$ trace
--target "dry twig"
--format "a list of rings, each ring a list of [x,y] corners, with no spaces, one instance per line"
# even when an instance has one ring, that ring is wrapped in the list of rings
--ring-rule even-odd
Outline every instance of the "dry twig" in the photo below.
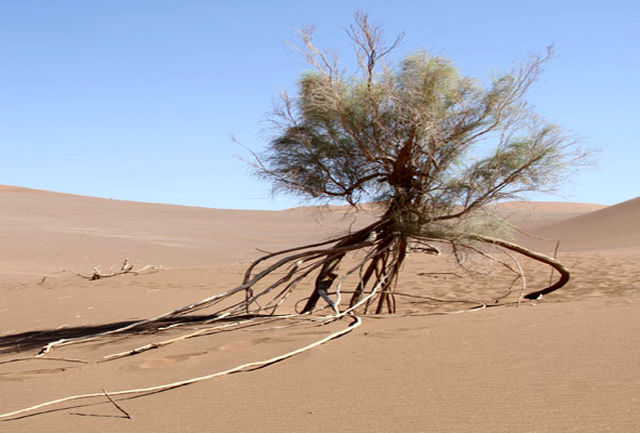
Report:
[[[103,393],[104,395],[122,414],[123,412],[124,417],[128,419],[132,419],[132,418],[128,412],[123,409],[120,405],[118,405],[105,389],[103,389]]]

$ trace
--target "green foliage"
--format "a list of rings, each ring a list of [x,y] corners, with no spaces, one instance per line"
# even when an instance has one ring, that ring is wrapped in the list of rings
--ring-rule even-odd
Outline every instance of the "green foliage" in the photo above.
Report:
[[[356,15],[356,24],[349,33],[357,50],[360,67],[359,75],[344,75],[339,66],[313,45],[310,33],[303,33],[304,53],[315,70],[301,76],[296,97],[283,96],[282,105],[273,113],[277,133],[259,160],[257,173],[273,182],[275,188],[316,200],[342,200],[354,205],[359,202],[384,200],[388,215],[404,231],[410,234],[433,231],[440,222],[465,218],[492,202],[515,197],[524,192],[549,188],[559,180],[562,167],[570,161],[571,143],[558,127],[540,121],[524,102],[523,96],[538,75],[547,57],[535,57],[511,71],[497,77],[487,86],[481,86],[476,80],[462,75],[447,59],[431,56],[423,51],[407,56],[395,66],[384,65],[383,57],[396,46],[397,41],[389,47],[382,42],[380,30],[369,25],[366,15]],[[493,150],[479,158],[469,158],[491,142]]]

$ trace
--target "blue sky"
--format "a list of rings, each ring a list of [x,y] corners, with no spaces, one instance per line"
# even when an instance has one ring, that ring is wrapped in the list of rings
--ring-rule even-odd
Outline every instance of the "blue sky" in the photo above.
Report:
[[[352,52],[343,32],[356,8],[368,11],[373,21],[382,25],[389,38],[403,30],[407,35],[395,54],[400,56],[422,48],[451,59],[465,74],[486,78],[494,71],[507,70],[530,53],[543,53],[547,45],[554,44],[556,55],[528,95],[540,115],[580,136],[585,146],[598,149],[597,164],[570,178],[557,196],[535,196],[531,198],[614,204],[640,195],[640,148],[637,137],[640,124],[640,1],[468,1],[446,2],[422,1],[159,1],[106,1],[3,0],[0,5],[0,183],[119,199],[238,209],[276,209],[294,206],[298,202],[286,196],[271,197],[270,186],[252,177],[244,158],[251,155],[231,139],[231,134],[252,150],[260,151],[268,140],[266,116],[281,89],[293,90],[298,76],[307,66],[285,43],[296,40],[295,29],[314,24],[318,46],[337,50],[343,59],[351,61]]]

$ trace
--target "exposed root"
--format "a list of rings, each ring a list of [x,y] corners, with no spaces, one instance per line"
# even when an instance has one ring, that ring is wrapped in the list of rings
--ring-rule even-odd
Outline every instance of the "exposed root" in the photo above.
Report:
[[[155,317],[134,322],[122,327],[84,336],[50,342],[41,349],[38,356],[43,356],[55,348],[124,332],[139,327],[152,325],[166,319],[184,316],[221,304],[208,323],[247,315],[274,316],[300,283],[311,278],[315,279],[315,288],[307,299],[301,314],[311,313],[320,298],[332,309],[334,318],[339,318],[351,313],[362,307],[365,315],[375,302],[375,314],[381,314],[384,310],[393,314],[396,310],[395,287],[400,267],[404,261],[409,244],[408,240],[394,231],[388,219],[383,219],[353,233],[334,239],[268,254],[256,260],[248,267],[241,285]],[[459,245],[503,265],[519,276],[523,284],[519,299],[535,299],[564,285],[569,277],[568,271],[556,260],[509,242],[479,235],[472,235],[471,240],[513,251],[551,266],[559,272],[562,277],[556,283],[544,289],[526,294],[526,282],[522,268],[516,258],[509,253],[517,268],[469,244]],[[346,279],[356,273],[358,282],[350,297],[348,307],[342,307],[342,287]],[[364,256],[347,271],[340,274],[338,268],[347,254],[362,251]],[[421,237],[415,241],[429,253],[440,253],[439,249],[433,247]],[[458,244],[450,240],[458,264],[463,265]],[[121,273],[135,272],[125,259],[121,267]],[[244,292],[244,299],[233,301],[233,296]],[[329,288],[335,284],[336,288],[334,294],[335,300],[329,294]],[[262,269],[258,270],[258,266],[269,262]],[[273,275],[281,275],[274,282]]]
[[[274,316],[300,283],[310,278],[315,278],[315,288],[307,299],[301,313],[306,314],[313,311],[318,300],[322,299],[332,310],[335,319],[351,313],[362,307],[365,314],[369,313],[372,303],[376,302],[375,315],[384,312],[396,313],[395,285],[400,267],[404,260],[409,241],[393,231],[388,220],[382,219],[376,223],[343,237],[268,254],[254,261],[246,270],[242,285],[155,317],[134,322],[121,327],[79,337],[58,339],[43,346],[37,356],[44,356],[55,348],[77,343],[86,342],[110,335],[126,332],[139,327],[148,327],[167,319],[174,319],[222,304],[207,323],[249,315],[262,316]],[[457,261],[463,267],[463,261],[459,248],[463,247],[501,264],[518,275],[523,283],[519,299],[536,299],[564,285],[569,279],[569,272],[556,260],[509,242],[479,235],[472,235],[471,240],[513,251],[549,265],[559,272],[561,277],[555,284],[541,290],[526,294],[526,282],[522,268],[515,257],[509,254],[517,269],[505,262],[471,245],[450,241]],[[354,274],[358,275],[356,288],[352,292],[347,308],[341,306],[342,285],[347,278]],[[346,254],[359,251],[364,252],[364,256],[352,268],[340,275],[337,270]],[[148,267],[136,272],[126,259],[118,273],[140,272]],[[134,349],[134,353],[166,344],[161,342]],[[335,300],[329,295],[329,288],[336,283]],[[232,296],[244,292],[244,299],[232,302]],[[418,241],[425,249],[425,239],[419,237]],[[434,247],[427,252],[440,253],[439,249]],[[272,262],[259,270],[258,265]],[[274,281],[271,277],[277,274],[281,276]],[[170,326],[180,326],[179,322]],[[331,242],[335,245],[326,248]]]
[[[135,355],[194,337],[243,328],[286,318],[308,320],[314,323],[326,324],[349,316],[354,322],[344,329],[306,346],[270,359],[243,364],[227,370],[168,384],[126,390],[70,396],[0,415],[0,419],[14,417],[46,407],[75,400],[106,396],[118,408],[112,397],[161,391],[228,374],[255,369],[283,360],[345,334],[361,324],[356,312],[370,314],[396,313],[396,297],[409,298],[416,302],[458,302],[472,305],[455,311],[433,312],[415,315],[456,314],[475,311],[495,306],[473,300],[448,300],[398,292],[396,288],[399,271],[409,250],[436,255],[441,253],[434,243],[451,244],[457,263],[472,272],[477,272],[465,265],[465,251],[475,253],[504,267],[516,275],[509,288],[509,294],[516,281],[521,280],[521,289],[517,301],[512,303],[518,305],[524,299],[536,299],[563,286],[570,279],[567,269],[554,259],[503,240],[479,235],[471,235],[458,239],[407,238],[393,228],[390,220],[384,218],[379,221],[353,233],[331,240],[266,254],[255,261],[246,270],[242,283],[236,287],[151,318],[125,323],[121,326],[105,328],[98,332],[51,341],[42,347],[36,358],[44,357],[55,348],[92,341],[112,335],[135,332],[157,332],[191,324],[210,325],[178,336],[150,343],[126,351],[107,355],[98,363]],[[550,266],[561,275],[557,282],[541,290],[526,293],[527,284],[523,269],[512,251]],[[87,279],[92,280],[128,273],[138,273],[157,268],[148,266],[137,270],[125,260],[119,271],[109,274],[101,274],[97,268],[92,276],[75,274]],[[296,302],[287,302],[298,286],[314,281],[310,295]],[[489,253],[482,244],[500,251],[512,260],[511,264]],[[331,309],[330,315],[312,315],[320,298],[325,305],[317,310]],[[193,313],[212,308],[214,312],[195,320]],[[354,260],[344,272],[339,269],[348,254]],[[289,305],[296,313],[276,314],[285,305]],[[299,314],[296,306],[304,302],[304,306]],[[15,362],[28,358],[18,358],[6,362]],[[66,360],[70,362],[85,362],[84,360]]]
[[[201,376],[170,383],[141,388],[131,389],[109,392],[110,399],[117,396],[158,392],[176,388],[230,374],[257,369],[286,359],[306,351],[349,333],[361,325],[362,321],[358,316],[351,316],[353,320],[349,326],[312,343],[281,355],[264,360],[247,363],[225,370]],[[14,418],[43,408],[67,402],[106,396],[106,392],[102,392],[74,395],[61,398],[45,402],[26,408],[10,412],[0,414],[0,419],[9,418]]]
[[[147,344],[127,351],[104,356],[102,362],[109,361],[138,354],[150,350],[159,348],[176,342],[181,341],[198,336],[207,335],[219,331],[217,332],[227,331],[235,329],[239,329],[240,326],[251,322],[255,322],[258,318],[258,317],[250,319],[242,320],[229,324],[212,327],[203,328],[175,338]],[[272,320],[279,320],[287,316],[280,316]],[[257,325],[259,323],[254,323],[253,326]],[[293,317],[292,315],[287,317]]]
[[[523,298],[531,300],[538,300],[544,295],[548,294],[564,286],[569,280],[570,274],[566,267],[556,260],[543,254],[532,251],[516,244],[499,239],[480,235],[474,235],[473,238],[487,243],[494,244],[509,250],[514,251],[527,257],[550,266],[557,271],[560,275],[559,279],[554,283],[543,289],[528,293],[523,296]]]
[[[0,365],[19,362],[30,361],[34,360],[53,361],[75,363],[89,364],[92,362],[86,360],[73,358],[51,357],[43,358],[39,358],[31,356],[29,357],[21,357],[0,361]]]

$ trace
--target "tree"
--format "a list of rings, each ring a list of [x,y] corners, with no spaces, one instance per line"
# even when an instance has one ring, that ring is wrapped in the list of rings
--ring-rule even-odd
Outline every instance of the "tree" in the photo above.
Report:
[[[301,312],[312,313],[321,297],[334,311],[329,320],[353,315],[352,325],[310,344],[267,360],[246,363],[225,371],[151,387],[71,396],[2,414],[0,418],[14,417],[47,406],[80,399],[105,397],[128,416],[110,397],[161,391],[241,371],[249,371],[286,359],[346,333],[362,323],[353,313],[356,309],[395,312],[394,283],[409,249],[438,253],[442,244],[450,246],[456,259],[464,249],[484,254],[483,244],[518,253],[550,266],[560,274],[557,282],[523,296],[534,300],[563,286],[570,279],[568,270],[554,259],[497,237],[494,222],[487,222],[485,208],[496,201],[518,197],[521,193],[549,188],[559,180],[563,167],[582,158],[559,127],[541,121],[526,104],[523,97],[550,56],[534,57],[511,72],[495,77],[488,87],[460,74],[448,60],[421,52],[405,57],[395,67],[384,63],[401,38],[386,46],[380,30],[363,14],[355,14],[355,24],[347,31],[356,49],[360,76],[345,75],[335,59],[315,47],[310,30],[302,32],[303,50],[314,70],[301,76],[296,97],[285,96],[273,116],[277,131],[264,154],[256,156],[257,173],[273,183],[274,188],[315,200],[343,201],[355,207],[362,202],[374,202],[381,210],[379,219],[370,225],[334,239],[267,254],[251,263],[240,286],[152,318],[130,322],[121,322],[88,328],[42,331],[3,337],[7,344],[29,350],[47,341],[36,357],[44,356],[54,348],[117,334],[156,332],[187,324],[205,326],[178,337],[154,342],[128,351],[105,356],[103,362],[137,354],[178,341],[273,316],[302,282],[316,280]],[[342,284],[349,275],[357,278],[348,305],[341,304]],[[354,264],[339,273],[339,267],[350,253],[358,253]],[[213,314],[195,316],[191,314],[215,306]],[[306,322],[304,315],[284,315],[301,323]],[[516,259],[517,271],[524,282],[523,271]],[[225,325],[213,324],[224,320],[231,321]],[[491,148],[479,157],[481,148]]]
[[[336,59],[314,46],[310,29],[301,33],[304,53],[313,70],[301,76],[295,98],[284,94],[281,105],[274,111],[275,136],[264,154],[257,156],[257,173],[274,184],[275,189],[315,200],[344,201],[353,206],[371,200],[384,209],[376,223],[341,238],[318,260],[322,264],[314,289],[303,310],[311,313],[321,296],[335,308],[326,294],[338,276],[335,271],[347,252],[366,247],[369,252],[361,266],[362,276],[350,302],[351,307],[358,305],[365,293],[378,292],[377,313],[394,310],[392,287],[410,245],[443,242],[461,248],[480,243],[490,243],[545,263],[560,271],[560,280],[548,287],[526,295],[531,300],[565,285],[569,278],[568,270],[555,260],[498,238],[473,221],[489,205],[500,200],[517,198],[521,193],[545,189],[557,183],[564,167],[579,157],[562,129],[539,119],[524,100],[525,93],[538,76],[551,53],[550,48],[544,57],[537,56],[509,72],[496,77],[484,88],[474,79],[461,75],[449,60],[421,52],[405,57],[395,67],[384,63],[401,38],[386,46],[381,30],[370,23],[367,15],[356,12],[355,23],[347,32],[356,50],[359,69],[358,76],[344,74]],[[477,158],[478,148],[492,146],[484,156]]]
[[[311,313],[321,298],[334,310],[333,318],[344,317],[362,306],[365,313],[375,304],[375,313],[395,312],[394,284],[409,250],[439,254],[441,244],[450,246],[454,256],[461,263],[460,252],[466,250],[484,253],[478,245],[489,245],[520,254],[550,266],[560,274],[556,282],[523,296],[534,300],[567,284],[570,272],[556,260],[495,236],[499,222],[487,220],[486,207],[497,201],[517,197],[521,193],[549,188],[559,181],[563,167],[583,158],[559,127],[541,121],[522,98],[550,56],[534,57],[511,72],[495,77],[489,86],[483,88],[476,80],[462,76],[448,60],[421,52],[403,58],[395,68],[384,63],[401,38],[386,46],[380,29],[371,25],[366,14],[356,13],[355,23],[347,32],[356,49],[360,76],[344,74],[335,59],[314,46],[311,31],[302,31],[303,51],[313,70],[302,75],[295,98],[284,95],[273,116],[276,132],[264,154],[256,156],[256,173],[272,182],[276,189],[315,200],[343,201],[353,206],[370,201],[383,210],[378,220],[368,226],[336,238],[266,254],[253,262],[247,269],[241,285],[149,319],[101,327],[97,333],[64,336],[43,346],[38,356],[45,355],[54,348],[115,334],[160,331],[163,326],[251,317],[273,316],[301,283],[314,279],[313,287],[300,313]],[[347,306],[340,305],[344,279],[355,275],[357,281]],[[339,268],[348,254],[360,253],[354,265],[339,273]],[[478,158],[478,147],[486,147],[492,142],[491,150]],[[202,316],[191,314],[215,307],[214,313]],[[148,345],[131,352],[139,353],[157,345]],[[519,276],[524,280],[521,266],[517,264]]]

